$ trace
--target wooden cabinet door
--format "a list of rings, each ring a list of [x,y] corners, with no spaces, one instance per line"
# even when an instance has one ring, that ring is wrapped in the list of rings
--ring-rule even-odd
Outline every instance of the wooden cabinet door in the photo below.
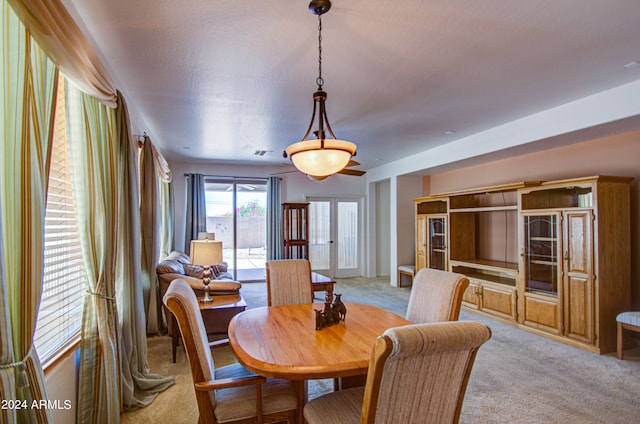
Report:
[[[513,287],[483,283],[480,302],[480,309],[491,314],[515,321],[517,318],[517,299],[516,288]]]
[[[471,308],[475,309],[479,309],[479,304],[481,285],[476,281],[470,278],[470,283],[463,294],[463,298],[462,300],[463,304]]]
[[[587,211],[568,211],[563,214],[564,236],[564,270],[562,300],[564,315],[564,332],[565,336],[588,343],[594,343],[594,323],[593,250],[592,234],[593,224],[593,211]]]
[[[523,227],[522,231],[524,244],[521,255],[522,259],[521,266],[524,290],[520,306],[523,312],[521,319],[525,325],[551,333],[561,335],[563,314],[559,304],[563,282],[562,277],[562,245],[561,212],[529,212],[522,215]]]
[[[427,234],[427,215],[417,215],[416,218],[416,273],[421,269],[427,267],[427,248],[426,244]]]
[[[561,330],[560,313],[558,305],[558,300],[552,297],[538,295],[524,292],[524,318],[523,323],[528,326],[535,328],[554,334],[561,334]]]
[[[426,255],[427,261],[426,266],[433,269],[443,270],[443,271],[448,269],[448,265],[446,248],[447,240],[447,226],[446,215],[427,215],[426,232]]]

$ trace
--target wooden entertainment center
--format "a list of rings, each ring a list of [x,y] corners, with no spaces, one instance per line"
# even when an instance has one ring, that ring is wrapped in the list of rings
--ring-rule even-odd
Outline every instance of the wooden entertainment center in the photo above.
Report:
[[[426,266],[465,274],[471,282],[464,295],[462,307],[541,335],[600,354],[616,351],[616,315],[630,306],[630,185],[631,177],[594,176],[567,180],[546,182],[530,181],[437,194],[414,199],[416,214],[416,271]]]

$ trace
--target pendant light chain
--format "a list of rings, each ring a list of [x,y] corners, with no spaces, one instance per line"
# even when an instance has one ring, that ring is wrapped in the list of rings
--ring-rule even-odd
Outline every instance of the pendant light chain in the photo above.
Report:
[[[322,28],[322,15],[318,15],[318,77],[316,81],[318,85],[318,89],[322,89],[324,82],[322,75],[322,34],[321,36]]]

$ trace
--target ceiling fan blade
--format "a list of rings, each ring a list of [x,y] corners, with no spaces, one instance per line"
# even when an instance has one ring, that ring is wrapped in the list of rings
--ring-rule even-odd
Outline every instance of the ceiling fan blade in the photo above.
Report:
[[[352,159],[351,159],[346,166],[346,167],[350,167],[359,166],[360,164],[360,163]]]
[[[355,170],[351,169],[347,169],[345,168],[338,172],[340,174],[356,176],[361,176],[365,174],[366,172],[367,171]]]

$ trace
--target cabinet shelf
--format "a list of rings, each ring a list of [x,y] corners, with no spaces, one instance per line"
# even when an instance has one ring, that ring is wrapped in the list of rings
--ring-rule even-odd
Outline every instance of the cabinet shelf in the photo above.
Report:
[[[556,261],[537,260],[536,260],[530,260],[529,262],[530,264],[549,265],[554,266],[558,265],[558,262]]]
[[[534,241],[538,241],[553,242],[557,241],[557,238],[553,237],[530,237],[529,240]]]
[[[481,259],[465,260],[457,260],[451,259],[450,262],[452,266],[460,266],[473,269],[493,272],[502,273],[512,278],[516,278],[518,274],[518,264],[514,263]]]
[[[282,203],[282,223],[283,221],[282,233],[284,253],[285,259],[308,259],[309,255],[308,249],[309,247],[308,235],[309,231],[308,214],[308,203]]]
[[[452,264],[452,272],[460,273],[472,280],[479,280],[483,282],[487,282],[505,285],[514,287],[516,284],[516,278],[512,276],[505,274],[485,271],[485,270]]]
[[[506,206],[500,206],[478,207],[474,207],[462,208],[450,209],[450,213],[460,213],[481,212],[490,212],[503,211],[507,211],[511,210],[515,211],[519,210],[517,205],[508,205]]]

